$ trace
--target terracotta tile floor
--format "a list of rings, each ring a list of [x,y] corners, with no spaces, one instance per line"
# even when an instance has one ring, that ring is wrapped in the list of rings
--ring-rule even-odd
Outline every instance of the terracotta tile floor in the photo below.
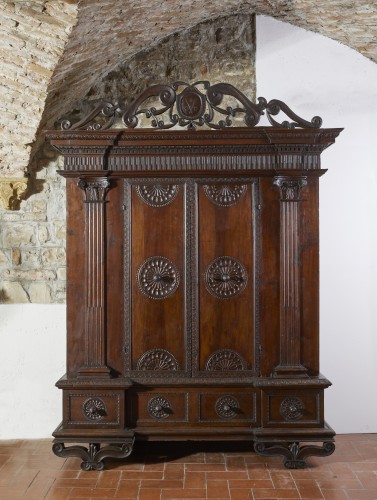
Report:
[[[105,472],[84,472],[79,469],[80,462],[77,458],[61,459],[51,454],[51,440],[25,441],[0,441],[0,500],[31,500],[100,499],[167,500],[179,499],[216,500],[286,499],[367,500],[377,499],[377,434],[337,435],[337,449],[331,457],[309,459],[309,467],[304,470],[286,470],[278,457],[262,458],[249,451],[246,443],[211,443],[137,444],[133,455],[123,462],[107,461]]]

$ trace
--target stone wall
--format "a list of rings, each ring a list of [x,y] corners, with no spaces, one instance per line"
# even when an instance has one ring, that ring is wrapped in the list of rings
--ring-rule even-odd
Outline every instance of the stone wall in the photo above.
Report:
[[[236,15],[205,22],[193,28],[184,30],[165,39],[157,46],[151,47],[124,61],[89,90],[87,96],[77,103],[75,109],[69,116],[73,121],[81,117],[101,99],[113,100],[120,95],[128,101],[153,83],[167,83],[179,80],[190,82],[205,79],[215,82],[226,80],[247,93],[251,99],[255,98],[255,19],[253,15]],[[2,281],[0,288],[0,302],[8,303],[23,302],[37,302],[42,303],[63,302],[65,298],[65,196],[64,179],[56,174],[56,169],[61,168],[62,160],[47,144],[39,152],[33,164],[33,176],[32,195],[22,203],[19,211],[0,211],[0,277]]]

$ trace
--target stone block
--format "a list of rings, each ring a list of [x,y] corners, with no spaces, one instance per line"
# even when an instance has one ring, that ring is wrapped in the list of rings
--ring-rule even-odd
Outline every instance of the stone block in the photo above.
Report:
[[[55,235],[56,239],[61,240],[65,240],[66,238],[66,225],[65,221],[55,221],[54,223]]]
[[[45,225],[39,225],[38,228],[38,239],[40,244],[44,244],[51,240],[50,232],[47,226]]]
[[[46,211],[46,205],[47,203],[45,199],[37,199],[32,202],[32,212],[37,212],[37,213]]]
[[[30,302],[35,303],[51,303],[51,290],[50,286],[45,283],[33,283],[29,286],[28,291]]]
[[[4,231],[4,242],[5,246],[10,248],[25,245],[27,245],[31,243],[35,243],[35,229],[32,225],[28,224],[23,224],[13,224],[11,225],[7,224]]]
[[[20,283],[14,282],[10,282],[4,281],[0,287],[0,303],[26,303],[30,302],[27,292],[23,288]]]
[[[40,266],[40,248],[36,247],[31,248],[27,249],[22,249],[21,254],[21,260],[22,264],[27,266],[35,268]]]
[[[65,281],[66,279],[66,268],[64,267],[57,269],[57,279],[60,280]]]
[[[9,263],[9,257],[8,252],[4,250],[0,250],[0,264],[1,266],[10,264]]]
[[[1,277],[6,280],[11,281],[18,281],[22,282],[27,281],[45,281],[52,280],[56,279],[56,274],[53,270],[41,269],[27,269],[29,270],[21,269],[6,269],[1,272]]]
[[[15,267],[16,266],[21,264],[21,252],[19,248],[13,248],[12,251],[12,263]]]
[[[58,247],[53,247],[51,248],[47,248],[41,251],[42,264],[45,266],[66,265],[66,253],[64,248]]]

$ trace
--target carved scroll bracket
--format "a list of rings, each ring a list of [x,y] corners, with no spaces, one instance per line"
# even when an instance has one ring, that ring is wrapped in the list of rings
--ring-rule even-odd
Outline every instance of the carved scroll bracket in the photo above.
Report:
[[[272,182],[280,189],[280,279],[281,286],[280,295],[280,364],[274,369],[274,375],[284,377],[298,377],[307,376],[307,370],[301,363],[301,324],[300,301],[301,295],[300,238],[299,227],[300,193],[302,188],[307,185],[307,176],[276,176]]]
[[[85,247],[85,254],[86,268],[85,272],[86,288],[86,316],[85,321],[86,363],[80,370],[80,375],[87,376],[111,376],[111,371],[106,362],[106,325],[105,318],[106,300],[105,291],[106,261],[105,228],[105,206],[106,196],[110,186],[109,178],[102,176],[89,176],[78,180],[78,187],[84,191],[86,208],[85,213],[86,220]]]
[[[0,202],[2,207],[6,210],[19,210],[21,200],[24,199],[28,188],[28,178],[0,178]]]

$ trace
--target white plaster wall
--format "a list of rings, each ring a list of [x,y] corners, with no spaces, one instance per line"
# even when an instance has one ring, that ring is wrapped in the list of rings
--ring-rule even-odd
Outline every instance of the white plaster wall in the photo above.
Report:
[[[66,346],[65,341],[66,319],[66,305],[17,304],[11,305],[0,305],[0,439],[27,438],[37,438],[50,437],[52,432],[61,421],[61,391],[54,386],[55,382],[65,373],[65,366]]]
[[[320,213],[321,247],[321,370],[334,384],[326,392],[326,418],[338,433],[365,432],[377,432],[377,258],[377,120],[377,65],[351,49],[329,39],[268,17],[257,16],[257,96],[282,99],[301,116],[308,119],[317,114],[324,119],[324,127],[345,127],[335,144],[322,154],[322,166],[330,170],[321,178]]]

